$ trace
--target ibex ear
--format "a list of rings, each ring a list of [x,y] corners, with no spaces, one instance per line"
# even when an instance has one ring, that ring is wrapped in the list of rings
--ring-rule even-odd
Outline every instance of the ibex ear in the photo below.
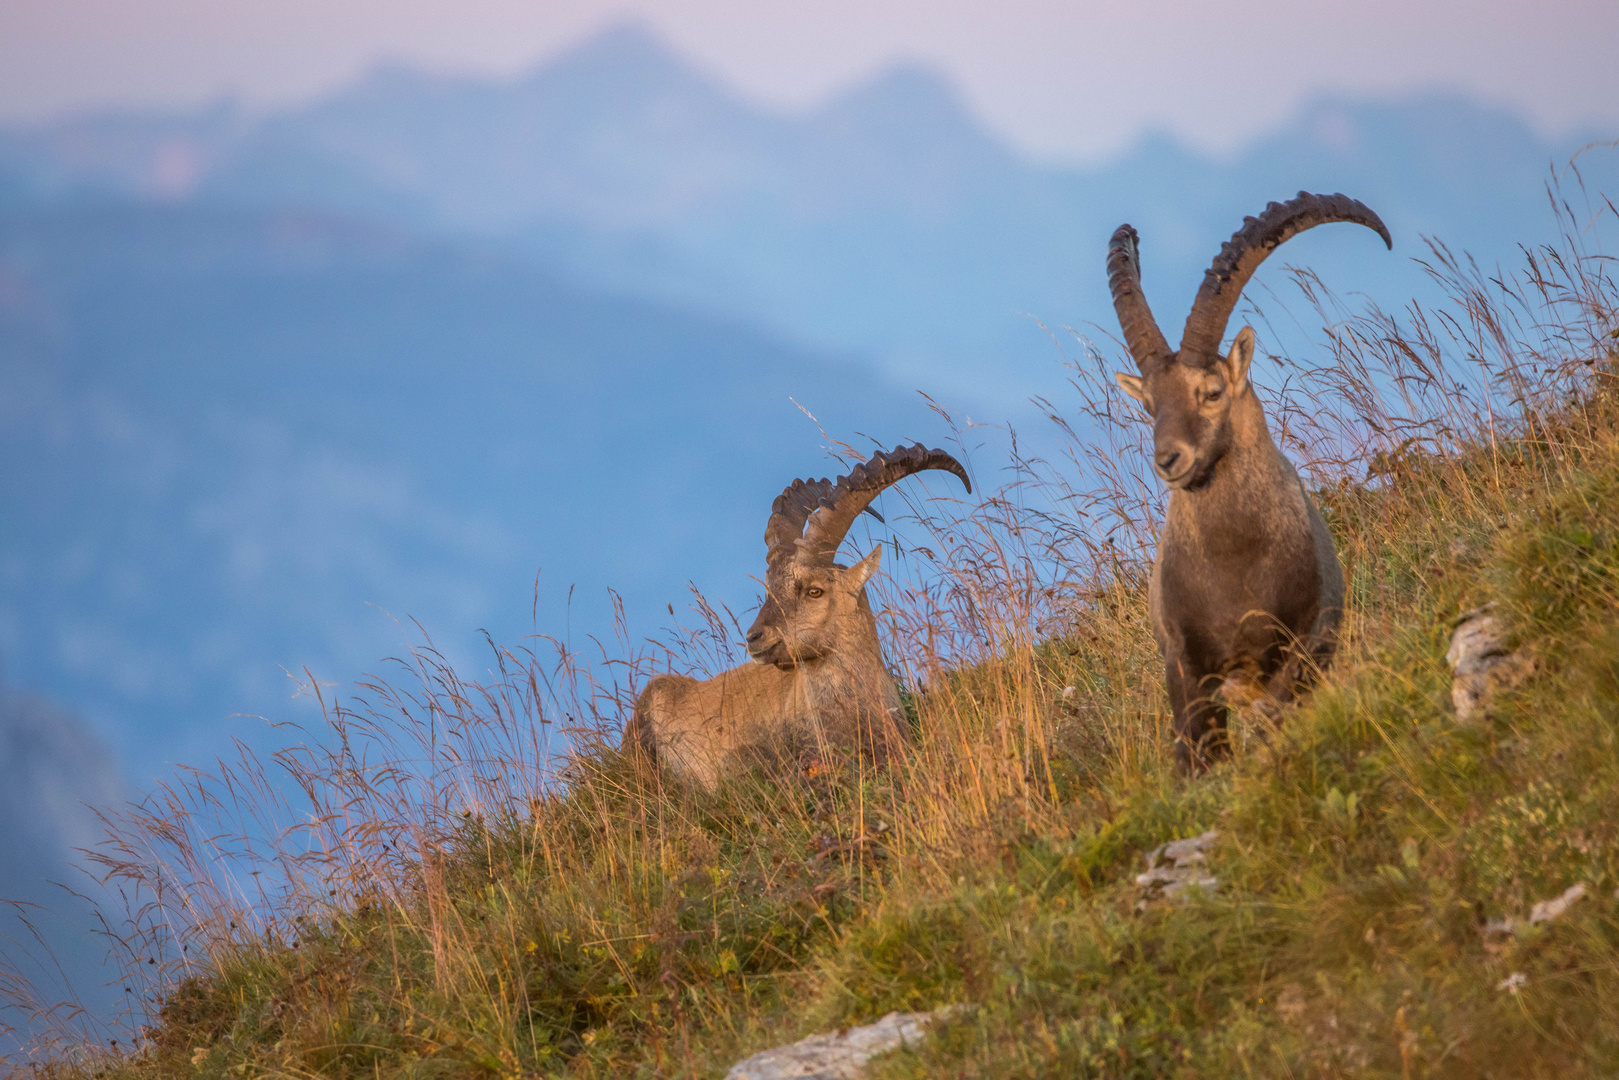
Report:
[[[1244,326],[1235,337],[1231,350],[1225,362],[1227,382],[1230,394],[1234,397],[1240,396],[1248,389],[1249,383],[1248,377],[1255,345],[1255,334],[1250,326]]]
[[[1121,372],[1116,374],[1115,378],[1121,389],[1129,396],[1135,400],[1144,404],[1146,400],[1143,379],[1139,376]]]
[[[876,573],[880,564],[883,547],[879,543],[869,554],[848,570],[848,578],[851,592],[858,592]]]

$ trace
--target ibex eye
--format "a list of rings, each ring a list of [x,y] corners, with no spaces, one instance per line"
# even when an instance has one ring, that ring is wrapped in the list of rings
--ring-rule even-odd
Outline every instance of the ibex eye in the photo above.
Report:
[[[1217,389],[1208,392],[1206,395],[1205,400],[1211,402],[1219,400],[1222,394],[1222,390]]]
[[[807,590],[806,594],[810,599],[819,598],[824,594],[822,589],[818,587],[812,587]]]

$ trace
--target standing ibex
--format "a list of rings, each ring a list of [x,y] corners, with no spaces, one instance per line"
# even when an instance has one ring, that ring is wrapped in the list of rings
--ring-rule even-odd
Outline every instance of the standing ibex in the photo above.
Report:
[[[1343,575],[1329,531],[1294,469],[1274,444],[1248,374],[1255,344],[1253,330],[1245,325],[1224,357],[1218,349],[1241,291],[1260,263],[1284,240],[1318,224],[1342,220],[1370,227],[1392,248],[1389,232],[1373,210],[1343,195],[1301,194],[1284,204],[1271,203],[1259,218],[1249,217],[1216,257],[1192,305],[1178,352],[1169,348],[1141,291],[1136,231],[1126,224],[1112,234],[1107,261],[1110,289],[1127,345],[1141,375],[1118,374],[1121,389],[1143,404],[1153,421],[1153,468],[1171,491],[1149,591],[1151,623],[1165,661],[1180,765],[1198,770],[1225,748],[1226,704],[1282,703],[1334,653],[1344,591]]]
[[[767,526],[766,598],[746,638],[753,661],[705,681],[674,674],[656,675],[640,694],[624,742],[661,759],[706,787],[713,787],[724,757],[738,750],[771,743],[783,737],[806,736],[825,746],[854,748],[879,761],[906,738],[897,688],[887,670],[865,586],[880,565],[881,545],[850,568],[834,563],[836,552],[857,516],[864,511],[885,488],[914,473],[935,468],[953,473],[972,491],[965,468],[947,452],[916,446],[878,454],[835,482],[796,480],[775,500]]]

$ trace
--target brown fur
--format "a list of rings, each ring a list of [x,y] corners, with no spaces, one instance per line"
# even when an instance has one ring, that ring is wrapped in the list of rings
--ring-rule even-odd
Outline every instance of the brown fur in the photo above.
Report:
[[[880,546],[855,566],[806,566],[789,561],[772,565],[766,576],[767,598],[747,636],[752,662],[703,681],[669,673],[652,678],[638,700],[624,740],[703,786],[713,788],[727,759],[751,750],[769,753],[802,750],[819,757],[851,750],[880,761],[906,740],[898,691],[886,668],[865,586],[880,564]]]
[[[1153,421],[1152,467],[1171,490],[1150,587],[1151,622],[1166,666],[1180,764],[1198,770],[1225,750],[1228,705],[1273,717],[1334,655],[1345,584],[1330,532],[1294,469],[1275,445],[1248,375],[1254,351],[1254,331],[1244,326],[1225,357],[1218,352],[1228,320],[1254,270],[1281,244],[1299,232],[1329,222],[1351,222],[1372,230],[1391,248],[1393,239],[1375,211],[1348,196],[1301,193],[1246,220],[1213,260],[1189,312],[1179,350],[1171,350],[1141,290],[1138,233],[1127,224],[1115,231],[1108,246],[1108,280],[1121,330],[1141,375],[1118,374],[1120,388],[1145,406]]]
[[[887,671],[865,586],[881,564],[880,546],[851,568],[836,564],[835,556],[855,519],[864,512],[882,520],[871,504],[890,485],[924,470],[942,470],[957,476],[970,494],[972,484],[964,466],[947,452],[916,445],[878,452],[837,480],[794,480],[775,501],[764,533],[767,548],[766,597],[746,639],[754,664],[735,668],[705,682],[674,675],[658,676],[646,687],[627,726],[625,742],[711,788],[726,758],[751,748],[770,758],[812,758],[835,768],[828,756],[854,752],[873,762],[885,759],[906,741],[898,689]]]
[[[1148,594],[1153,628],[1164,659],[1181,765],[1199,769],[1224,750],[1227,704],[1273,713],[1333,655],[1345,584],[1330,533],[1290,462],[1277,449],[1247,374],[1253,351],[1253,330],[1244,327],[1228,355],[1206,369],[1181,363],[1160,366],[1143,377],[1119,375],[1119,383],[1154,416],[1154,468],[1172,489]]]

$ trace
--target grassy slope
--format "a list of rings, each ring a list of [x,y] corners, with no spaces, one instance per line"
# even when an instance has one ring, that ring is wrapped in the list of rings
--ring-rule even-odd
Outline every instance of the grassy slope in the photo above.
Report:
[[[192,898],[189,946],[206,974],[166,985],[161,1015],[135,1054],[87,1054],[46,1071],[114,1077],[716,1076],[745,1053],[890,1011],[971,1002],[924,1047],[880,1061],[873,1076],[1611,1076],[1619,1059],[1619,397],[1600,368],[1579,398],[1524,412],[1509,439],[1482,426],[1441,454],[1385,453],[1374,485],[1342,483],[1322,495],[1351,579],[1346,640],[1337,665],[1275,735],[1239,727],[1232,761],[1191,782],[1168,767],[1161,683],[1138,574],[1110,573],[1046,636],[1010,624],[971,665],[938,673],[915,702],[916,754],[887,773],[750,770],[706,795],[640,772],[606,746],[584,753],[559,791],[476,814],[386,820],[387,784],[370,781],[322,874],[298,875],[270,933],[239,931],[225,906]],[[1456,724],[1443,657],[1456,614],[1494,599],[1536,665],[1529,682],[1497,698],[1487,721]],[[1215,893],[1139,911],[1133,878],[1148,847],[1216,827]],[[1488,943],[1479,930],[1486,918],[1516,916],[1579,881],[1590,894],[1560,921]],[[444,680],[445,714],[481,707],[466,689]],[[496,694],[497,726],[525,719]],[[419,711],[426,698],[389,700],[401,717]]]
[[[177,1076],[569,1073],[584,1076],[713,1074],[743,1053],[824,1027],[956,1001],[979,1005],[922,1051],[887,1060],[875,1075],[1353,1075],[1558,1076],[1608,1073],[1619,1064],[1619,760],[1614,751],[1619,708],[1619,429],[1609,400],[1562,416],[1553,438],[1477,447],[1458,458],[1407,461],[1381,490],[1343,489],[1328,504],[1352,577],[1353,614],[1342,663],[1269,744],[1248,732],[1231,763],[1190,784],[1166,771],[1140,588],[1118,587],[1075,633],[961,672],[919,705],[924,749],[904,775],[841,779],[738,777],[711,798],[655,787],[605,751],[588,761],[572,792],[531,819],[469,825],[405,899],[311,922],[295,948],[238,947],[213,978],[189,983],[171,998],[146,1054],[116,1063],[114,1075]],[[1455,614],[1498,598],[1539,671],[1475,727],[1453,722],[1443,655]],[[1133,878],[1146,847],[1218,827],[1215,895],[1138,913]],[[1478,929],[1483,918],[1514,914],[1580,880],[1596,887],[1564,920],[1488,948]],[[1035,753],[1011,730],[1049,733]],[[1513,972],[1527,977],[1517,993],[1497,988]]]

